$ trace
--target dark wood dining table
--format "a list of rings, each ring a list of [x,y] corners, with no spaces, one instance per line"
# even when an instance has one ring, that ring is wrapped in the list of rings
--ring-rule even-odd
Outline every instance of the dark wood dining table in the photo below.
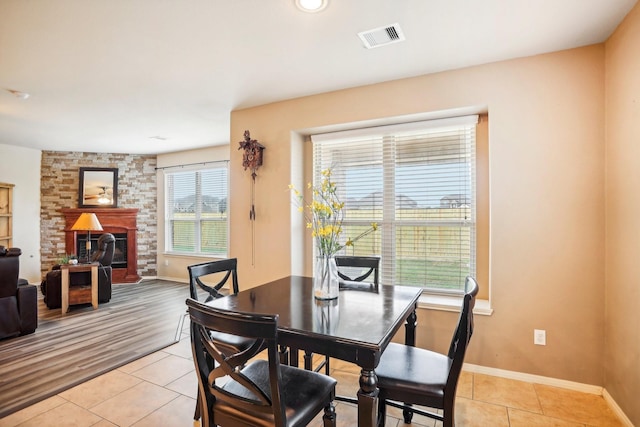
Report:
[[[359,382],[360,388],[357,394],[358,412],[358,426],[377,426],[378,387],[375,369],[384,350],[397,332],[405,324],[405,343],[415,345],[416,306],[422,289],[413,287],[380,285],[378,292],[355,290],[342,290],[336,300],[322,301],[313,298],[312,278],[297,276],[289,276],[225,297],[211,301],[206,304],[223,309],[249,313],[278,314],[278,341],[281,346],[325,355],[356,364],[361,368]]]

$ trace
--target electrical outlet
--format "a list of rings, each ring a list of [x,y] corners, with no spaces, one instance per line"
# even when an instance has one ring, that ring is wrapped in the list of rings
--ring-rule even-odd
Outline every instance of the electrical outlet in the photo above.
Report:
[[[546,332],[547,331],[543,330],[534,329],[534,344],[537,345],[546,345]]]
[[[167,259],[165,259],[164,264],[165,266],[169,266],[169,260]]]

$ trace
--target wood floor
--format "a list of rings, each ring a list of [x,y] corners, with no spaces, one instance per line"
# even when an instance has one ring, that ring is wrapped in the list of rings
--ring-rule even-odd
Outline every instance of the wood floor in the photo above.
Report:
[[[101,304],[97,310],[92,310],[91,305],[73,306],[64,318],[59,309],[48,310],[39,294],[39,324],[35,333],[31,335],[0,341],[0,418],[50,396],[172,344],[176,341],[176,331],[182,316],[186,311],[185,301],[189,294],[188,284],[157,280],[149,280],[134,284],[113,285],[112,298],[109,303]]]

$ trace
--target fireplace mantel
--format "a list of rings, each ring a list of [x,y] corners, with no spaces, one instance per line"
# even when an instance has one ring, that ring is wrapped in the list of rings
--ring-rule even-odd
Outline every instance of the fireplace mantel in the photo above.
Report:
[[[127,233],[127,268],[114,268],[112,271],[112,279],[114,283],[133,283],[137,282],[141,279],[137,272],[137,217],[138,209],[132,208],[68,208],[61,210],[65,220],[65,252],[74,254],[78,253],[77,240],[78,231],[70,230],[81,213],[88,212],[95,213],[105,232],[114,234],[117,233]]]

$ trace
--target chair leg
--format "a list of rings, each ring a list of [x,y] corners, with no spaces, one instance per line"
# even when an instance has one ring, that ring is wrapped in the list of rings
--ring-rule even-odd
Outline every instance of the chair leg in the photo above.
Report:
[[[189,315],[188,312],[180,316],[179,322],[176,330],[175,339],[176,342],[180,340],[185,319],[187,319]]]
[[[386,423],[386,399],[383,397],[379,396],[378,401],[378,427],[385,427]]]
[[[323,427],[336,427],[336,416],[335,407],[333,403],[331,402],[327,407],[326,405],[324,409],[323,422]]]
[[[327,356],[325,358],[325,371],[326,375],[330,375],[330,358],[331,357]]]
[[[454,401],[450,400],[445,400],[444,404],[443,413],[443,427],[454,427],[455,423],[454,421],[455,417]]]
[[[413,413],[410,409],[411,405],[407,403],[403,409],[403,413],[404,423],[406,424],[410,424],[412,420],[413,414]]]
[[[196,405],[194,413],[194,421],[198,421],[201,417],[200,398],[200,393],[198,389],[198,394],[196,400]]]

